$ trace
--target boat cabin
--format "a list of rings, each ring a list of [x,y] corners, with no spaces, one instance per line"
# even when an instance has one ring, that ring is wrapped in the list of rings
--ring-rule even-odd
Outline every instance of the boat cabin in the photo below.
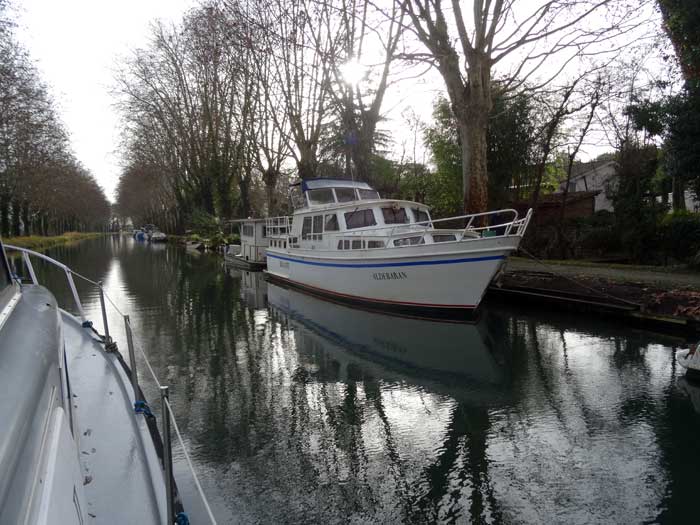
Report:
[[[265,251],[269,243],[266,230],[266,219],[242,219],[231,222],[239,226],[240,244],[240,253],[236,255],[243,260],[252,263],[265,263],[266,258]]]
[[[382,199],[377,191],[364,182],[336,179],[310,179],[296,184],[293,199],[296,209],[292,221],[286,221],[282,218],[268,219],[268,229],[270,236],[270,247],[284,249],[288,248],[342,250],[389,248],[460,240],[462,231],[441,230],[430,233],[433,229],[428,207],[415,202],[393,199]]]

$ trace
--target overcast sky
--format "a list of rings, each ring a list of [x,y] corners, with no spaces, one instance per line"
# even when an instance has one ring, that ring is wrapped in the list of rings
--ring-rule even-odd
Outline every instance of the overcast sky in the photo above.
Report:
[[[158,18],[165,20],[178,21],[185,10],[194,4],[194,0],[122,0],[118,2],[107,2],[96,0],[23,0],[14,3],[18,16],[17,38],[25,44],[40,70],[45,81],[50,85],[64,121],[71,135],[72,145],[77,157],[94,175],[105,190],[109,198],[113,199],[119,172],[116,150],[119,136],[119,124],[109,89],[113,84],[113,69],[118,58],[145,44],[151,20]]]
[[[119,2],[107,2],[96,0],[14,0],[18,18],[17,36],[35,60],[44,80],[49,84],[70,135],[76,156],[94,175],[110,199],[114,200],[120,169],[117,149],[119,144],[119,121],[110,90],[114,83],[114,69],[120,58],[147,44],[149,25],[155,19],[178,23],[186,10],[196,5],[197,0],[123,0]],[[415,132],[404,118],[414,112],[424,123],[430,120],[433,102],[444,85],[435,69],[415,79],[421,67],[405,72],[409,78],[392,87],[385,98],[383,110],[389,119],[381,125],[388,129],[394,142],[392,156],[412,158]],[[586,147],[579,157],[583,158],[608,150],[609,146]],[[416,161],[426,161],[422,140],[417,138]]]

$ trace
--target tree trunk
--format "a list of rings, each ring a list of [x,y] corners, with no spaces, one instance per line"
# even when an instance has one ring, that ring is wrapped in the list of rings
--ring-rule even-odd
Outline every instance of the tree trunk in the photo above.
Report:
[[[685,202],[685,190],[683,181],[676,175],[674,175],[672,181],[672,201],[673,211],[678,211],[686,209]]]
[[[20,203],[17,199],[13,199],[12,204],[12,236],[21,236],[21,207]]]
[[[5,197],[0,197],[0,234],[4,237],[10,237],[10,227],[9,204],[9,200]]]
[[[265,185],[267,200],[267,212],[269,216],[275,215],[277,212],[277,201],[276,186],[279,174],[278,171],[273,168],[269,168],[263,173],[263,177]]]
[[[24,200],[22,204],[22,217],[24,228],[24,235],[28,236],[32,234],[31,222],[30,218],[29,207],[30,206],[28,201]]]

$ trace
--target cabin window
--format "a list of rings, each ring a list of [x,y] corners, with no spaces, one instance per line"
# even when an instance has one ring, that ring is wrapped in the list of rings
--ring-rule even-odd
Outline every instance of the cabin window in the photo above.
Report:
[[[407,237],[399,239],[394,239],[394,246],[398,247],[401,246],[408,246],[413,245],[426,244],[422,236],[414,236],[412,237]]]
[[[377,225],[372,209],[363,209],[361,210],[356,210],[352,212],[348,212],[344,214],[347,229],[352,229]]]
[[[360,240],[352,240],[352,248],[353,250],[358,249],[362,249],[362,244],[364,243]]]
[[[249,237],[253,237],[254,235],[254,229],[253,225],[247,224],[242,226],[241,232],[242,236]]]
[[[316,234],[321,234],[323,231],[323,217],[322,215],[318,215],[313,217],[313,233]]]
[[[321,188],[307,191],[308,198],[311,204],[326,204],[335,202],[333,194],[333,190],[330,188]]]
[[[264,224],[262,227],[262,238],[266,238],[267,236],[267,232],[266,227]]]
[[[338,202],[349,202],[353,201],[357,199],[354,188],[335,188],[335,192],[336,196]]]
[[[324,227],[325,231],[339,231],[339,225],[338,220],[336,214],[331,214],[329,215],[325,215],[325,225]]]
[[[420,223],[426,222],[430,220],[430,218],[427,212],[426,211],[419,208],[414,208],[412,209],[415,220],[415,222]]]
[[[312,217],[308,216],[304,217],[303,221],[302,230],[302,240],[306,240],[310,235],[312,231]]]
[[[382,212],[385,224],[405,224],[409,223],[409,219],[406,212],[406,208],[383,207]]]
[[[340,250],[346,250],[350,249],[350,241],[348,240],[339,240],[338,242],[337,249]]]
[[[367,241],[367,248],[371,249],[376,248],[382,248],[386,247],[384,241],[374,240],[371,240]]]
[[[380,199],[379,194],[376,190],[368,189],[360,189],[358,190],[360,199],[363,200]]]
[[[447,242],[457,241],[456,240],[456,236],[453,234],[434,234],[432,235],[433,241],[434,243]]]

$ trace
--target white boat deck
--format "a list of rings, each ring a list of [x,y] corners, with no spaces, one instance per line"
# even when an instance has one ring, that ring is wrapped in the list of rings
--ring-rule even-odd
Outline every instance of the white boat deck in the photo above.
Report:
[[[117,357],[104,351],[102,347],[73,316],[62,311],[62,316],[73,409],[77,427],[75,431],[85,483],[84,487],[89,523],[115,524],[119,523],[160,524],[166,521],[163,511],[165,504],[164,478],[159,461],[152,446],[146,441],[151,439],[144,416],[134,416],[133,395],[128,379]]]

